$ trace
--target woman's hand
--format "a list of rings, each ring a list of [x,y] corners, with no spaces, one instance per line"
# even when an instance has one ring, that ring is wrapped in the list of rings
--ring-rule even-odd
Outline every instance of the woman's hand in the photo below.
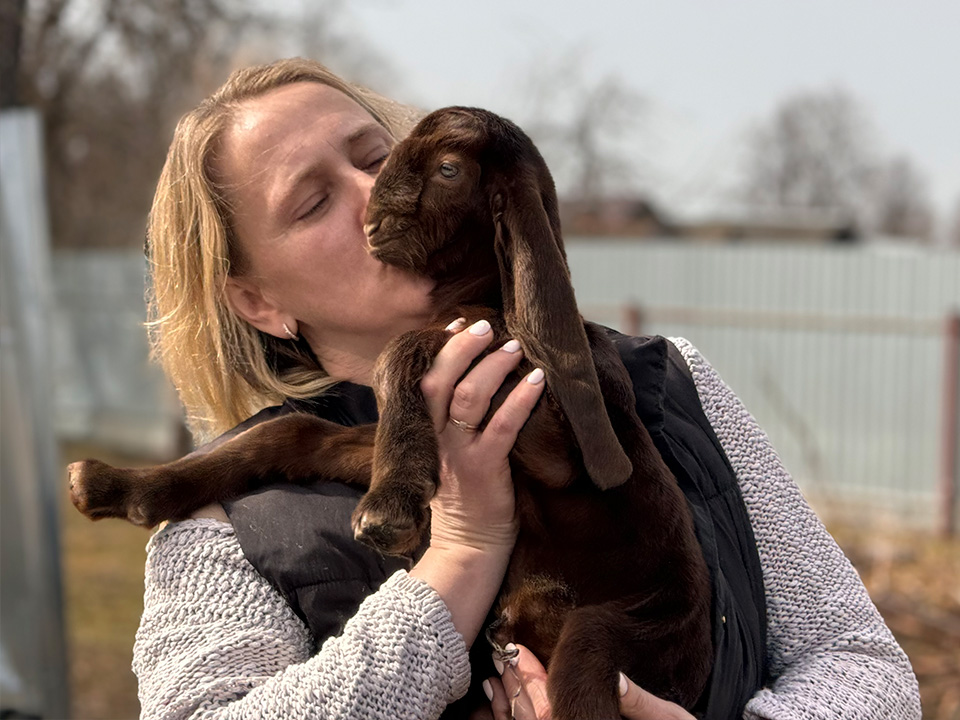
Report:
[[[452,324],[452,336],[439,353],[420,384],[437,433],[441,466],[440,486],[431,503],[431,545],[410,574],[427,581],[445,601],[456,626],[469,647],[476,636],[500,586],[516,537],[515,499],[508,457],[518,434],[543,391],[543,371],[535,370],[515,387],[481,432],[477,428],[488,412],[491,400],[509,374],[517,368],[523,354],[513,341],[486,356],[467,372],[475,358],[489,346],[493,336],[488,321],[479,321],[464,331]]]
[[[514,493],[508,457],[519,432],[542,393],[542,371],[534,371],[514,389],[481,432],[477,428],[488,412],[491,400],[506,378],[519,364],[523,354],[515,340],[485,357],[466,374],[473,360],[490,345],[493,334],[487,321],[481,320],[463,332],[456,332],[440,351],[420,384],[437,432],[441,465],[441,480],[438,492],[432,503],[431,545],[459,545],[484,549],[506,547],[511,551],[516,535]]]
[[[514,665],[505,667],[500,678],[491,678],[485,682],[484,687],[491,700],[491,706],[495,720],[549,720],[552,716],[546,692],[547,673],[543,666],[531,652],[522,646],[518,646],[519,652]],[[621,673],[620,678],[620,714],[628,720],[694,720],[693,716],[678,705],[661,699],[643,690]]]

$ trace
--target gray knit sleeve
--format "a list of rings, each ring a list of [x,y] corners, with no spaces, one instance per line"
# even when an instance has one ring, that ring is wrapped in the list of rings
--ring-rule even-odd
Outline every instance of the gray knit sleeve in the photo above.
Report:
[[[731,390],[696,349],[684,339],[672,338],[691,370],[705,413],[736,473],[757,542],[767,601],[768,636],[767,649],[772,685],[758,692],[746,707],[745,718],[776,720],[850,719],[865,720],[913,720],[921,717],[918,686],[909,661],[872,603],[856,571],[808,505],[764,433]]]
[[[310,633],[277,591],[246,561],[231,525],[203,518],[171,524],[152,537],[147,548],[144,611],[134,647],[134,670],[138,677],[142,718],[279,718],[294,720],[301,718],[436,718],[451,701],[466,693],[470,673],[466,646],[453,624],[445,604],[427,584],[399,571],[363,603],[339,636],[329,639],[312,658]]]

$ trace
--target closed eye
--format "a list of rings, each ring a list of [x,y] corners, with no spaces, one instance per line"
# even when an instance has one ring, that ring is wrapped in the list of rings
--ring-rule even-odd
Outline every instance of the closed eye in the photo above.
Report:
[[[308,208],[305,212],[300,214],[297,218],[298,222],[304,220],[310,217],[320,210],[324,205],[327,202],[328,196],[322,196],[318,201]]]
[[[372,174],[376,174],[378,173],[389,156],[389,153],[385,153],[364,168],[363,169],[367,172]]]

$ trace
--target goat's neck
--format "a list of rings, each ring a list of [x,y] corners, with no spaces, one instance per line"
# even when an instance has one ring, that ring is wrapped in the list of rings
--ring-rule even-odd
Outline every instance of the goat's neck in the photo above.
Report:
[[[445,247],[436,252],[430,259],[426,274],[434,280],[433,305],[440,319],[458,306],[480,306],[489,307],[497,312],[502,312],[503,305],[499,264],[491,241],[485,239],[492,234],[492,229],[469,227]]]
[[[495,272],[476,273],[453,272],[437,279],[433,293],[433,303],[438,319],[442,319],[458,306],[482,306],[490,308],[498,313],[502,313],[502,297],[499,273]]]

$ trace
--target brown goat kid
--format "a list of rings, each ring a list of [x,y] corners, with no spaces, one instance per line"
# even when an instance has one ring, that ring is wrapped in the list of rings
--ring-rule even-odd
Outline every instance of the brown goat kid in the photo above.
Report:
[[[379,425],[347,428],[307,415],[288,415],[256,426],[206,454],[150,469],[116,469],[91,460],[70,467],[72,497],[79,510],[92,518],[121,517],[149,527],[164,519],[183,517],[204,504],[242,494],[279,472],[294,482],[322,477],[369,487],[354,513],[355,536],[387,553],[410,554],[421,545],[428,522],[428,506],[439,481],[436,436],[418,384],[449,334],[444,328],[452,317],[490,320],[500,344],[511,336],[521,341],[525,363],[493,400],[491,415],[522,376],[535,365],[546,370],[547,392],[520,434],[510,458],[516,490],[520,532],[487,636],[495,648],[512,641],[526,645],[549,666],[548,690],[556,720],[618,718],[618,670],[647,690],[691,709],[699,699],[711,670],[710,585],[686,501],[637,415],[631,380],[603,330],[582,320],[576,306],[563,249],[553,179],[535,146],[519,128],[494,114],[478,109],[449,108],[430,113],[393,152],[378,178],[369,203],[366,229],[373,254],[382,261],[435,279],[436,325],[395,338],[378,360],[374,383],[380,414]]]

